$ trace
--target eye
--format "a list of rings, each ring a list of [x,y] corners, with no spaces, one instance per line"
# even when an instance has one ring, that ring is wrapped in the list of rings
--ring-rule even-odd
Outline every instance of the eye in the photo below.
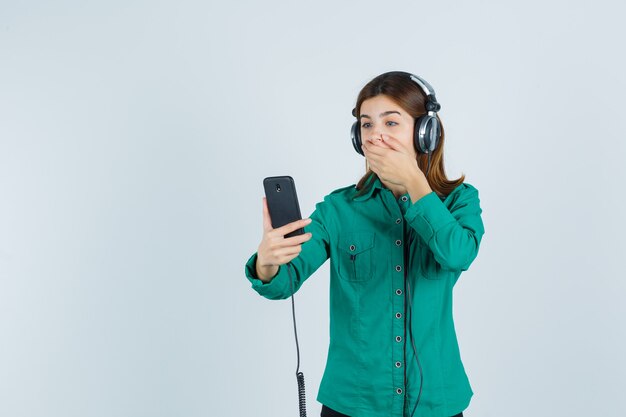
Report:
[[[398,123],[394,121],[386,121],[387,125],[392,126],[398,125]],[[366,128],[370,127],[371,123],[367,122],[361,125],[362,128]]]

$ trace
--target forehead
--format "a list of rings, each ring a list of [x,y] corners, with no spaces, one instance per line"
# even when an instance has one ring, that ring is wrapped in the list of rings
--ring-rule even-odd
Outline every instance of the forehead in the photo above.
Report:
[[[380,110],[378,109],[387,110],[396,110],[402,113],[405,113],[403,109],[393,100],[389,97],[385,95],[377,95],[379,96],[372,97],[363,101],[361,105],[361,114],[365,113],[369,114],[367,109],[373,110],[371,109]]]

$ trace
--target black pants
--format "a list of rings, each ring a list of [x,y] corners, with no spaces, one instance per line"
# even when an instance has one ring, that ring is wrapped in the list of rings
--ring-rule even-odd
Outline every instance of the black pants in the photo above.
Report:
[[[351,417],[344,414],[338,412],[324,405],[322,405],[321,415],[319,416],[324,417]],[[463,417],[463,413],[462,412],[452,417]]]

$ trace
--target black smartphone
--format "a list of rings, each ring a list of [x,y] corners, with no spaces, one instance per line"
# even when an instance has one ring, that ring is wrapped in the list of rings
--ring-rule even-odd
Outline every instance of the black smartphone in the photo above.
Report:
[[[269,212],[273,229],[277,228],[294,221],[302,219],[293,178],[289,176],[266,177],[263,182]],[[285,238],[304,234],[304,229],[300,228],[285,235]]]

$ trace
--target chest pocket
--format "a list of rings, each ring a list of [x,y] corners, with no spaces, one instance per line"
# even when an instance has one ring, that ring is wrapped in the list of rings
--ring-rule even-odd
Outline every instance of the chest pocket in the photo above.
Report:
[[[364,281],[369,280],[373,276],[374,268],[373,251],[375,240],[375,232],[352,232],[340,235],[339,239],[338,262],[338,273],[341,278],[348,281]]]

